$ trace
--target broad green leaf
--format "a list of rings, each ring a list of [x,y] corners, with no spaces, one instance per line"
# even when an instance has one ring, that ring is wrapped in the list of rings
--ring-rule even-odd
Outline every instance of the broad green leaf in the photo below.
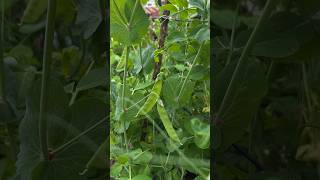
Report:
[[[183,79],[180,78],[176,76],[172,76],[168,78],[167,78],[164,83],[163,92],[162,94],[164,98],[165,103],[168,107],[175,108],[182,107],[188,105],[189,102],[194,89],[195,83],[190,80],[187,80],[186,83],[185,87],[183,91],[180,96],[179,101],[177,98],[181,88],[182,87]]]
[[[140,42],[143,37],[147,32],[149,24],[149,20],[142,7],[139,0],[137,0],[136,9],[134,6],[136,1],[130,0],[121,1],[111,0],[110,3],[110,23],[111,29],[110,33],[113,38],[123,44],[128,45],[134,44]],[[134,14],[133,12],[134,8],[135,10]],[[132,20],[129,26],[130,20]]]
[[[193,132],[194,138],[195,136],[194,141],[197,146],[202,149],[206,149],[209,148],[210,140],[210,125],[203,122],[199,119],[198,118],[194,118],[190,120],[191,125],[190,126]]]
[[[39,144],[38,124],[39,112],[40,92],[41,82],[42,81],[38,80],[33,83],[32,88],[28,93],[28,96],[26,96],[26,112],[24,117],[20,125],[19,130],[19,135],[21,142],[20,147],[20,151],[18,155],[18,159],[16,164],[17,168],[17,173],[18,179],[25,180],[31,180],[31,175],[33,168],[37,166],[40,161],[40,154],[41,152]],[[63,88],[59,81],[51,79],[49,84],[48,105],[48,127],[52,127],[54,130],[56,126],[52,123],[55,121],[62,121],[62,117],[65,115],[68,104],[68,100]],[[54,132],[49,129],[49,133],[54,133],[49,136],[53,138],[50,139],[50,146],[57,146],[57,137],[55,133],[59,134],[60,138],[65,136],[65,132],[60,130]]]
[[[41,30],[41,29],[45,28],[46,22],[47,21],[44,20],[37,22],[33,24],[22,24],[19,30],[21,33],[25,34],[29,34],[34,33]]]
[[[24,23],[33,23],[37,21],[43,15],[47,8],[47,0],[29,0],[27,6],[25,10],[21,21]]]
[[[170,35],[169,33],[168,36],[166,39],[167,42],[166,43],[171,45],[171,44],[183,41],[187,40],[186,39],[185,34],[183,32],[179,31],[170,31]]]
[[[151,180],[153,179],[149,176],[145,175],[139,175],[135,176],[131,179],[134,180]]]
[[[310,16],[314,14],[318,11],[320,10],[320,2],[317,0],[311,0],[303,1],[299,0],[301,1],[297,1],[297,6],[299,11],[305,16]]]
[[[107,153],[106,155],[107,149],[107,139],[105,142],[101,144],[99,148],[92,157],[89,161],[86,166],[88,168],[95,167],[93,168],[106,169],[107,167]]]
[[[75,0],[57,0],[56,20],[57,22],[61,22],[65,25],[71,24],[73,21],[76,15],[76,11]]]
[[[63,74],[67,77],[70,77],[76,70],[76,69],[80,62],[81,57],[81,53],[79,48],[76,46],[69,46],[71,47],[64,48],[61,53],[56,53],[54,54],[54,58],[60,61],[61,61],[62,67],[61,66]]]
[[[174,128],[173,127],[172,123],[169,118],[168,114],[161,100],[159,99],[157,104],[157,108],[158,112],[159,115],[163,125],[164,125],[166,131],[171,139],[180,144],[181,144],[179,137],[176,132]]]
[[[153,51],[154,53],[155,48],[151,46],[148,46],[143,50],[142,55],[143,71],[146,74],[148,74],[152,72],[154,65],[154,60],[153,62],[154,56]]]
[[[116,162],[123,165],[127,163],[129,160],[129,156],[126,152],[125,154],[119,155],[116,160]]]
[[[58,154],[53,154],[51,161],[43,161],[40,157],[41,152],[39,144],[38,123],[38,119],[40,96],[40,81],[36,81],[27,98],[27,112],[20,126],[20,137],[21,141],[17,164],[17,179],[30,180],[32,176],[39,179],[46,179],[47,177],[53,180],[56,180],[67,177],[73,179],[86,179],[78,174],[85,169],[86,164],[105,138],[105,127],[101,125],[85,135],[75,142],[69,147]],[[95,99],[84,99],[76,102],[68,109],[68,97],[62,86],[57,80],[52,79],[49,84],[48,117],[48,140],[50,149],[54,149],[60,146],[95,124],[107,115],[106,105],[100,101]],[[59,171],[51,171],[56,168]],[[69,167],[67,170],[65,167]]]
[[[274,58],[278,58],[285,57],[291,55],[297,51],[299,47],[299,45],[297,41],[294,37],[284,37],[282,38],[268,40],[257,43],[254,47],[252,51],[252,54],[255,56],[261,56]]]
[[[5,11],[9,8],[13,6],[12,5],[17,1],[15,0],[0,0],[0,11],[1,13],[3,8]],[[1,6],[4,5],[4,7]]]
[[[266,94],[267,88],[267,84],[264,70],[260,64],[254,59],[248,59],[248,64],[241,69],[241,76],[235,79],[236,84],[236,88],[232,90],[231,99],[233,100],[226,102],[228,106],[221,110],[221,117],[214,120],[218,123],[214,127],[214,131],[217,131],[216,128],[219,128],[221,135],[221,140],[217,138],[217,141],[221,141],[220,149],[224,149],[228,147],[233,143],[239,140],[242,136],[246,130],[251,120],[254,116],[260,104],[261,99]],[[215,104],[216,104],[217,108],[220,106],[234,70],[235,63],[224,68],[222,72],[217,75],[217,79],[214,79],[214,84],[215,94],[213,95]]]
[[[100,86],[105,86],[107,82],[107,72],[106,68],[102,67],[104,68],[99,68],[91,70],[88,74],[81,78],[77,86],[77,91],[81,91],[93,88]]]
[[[148,81],[146,82],[137,84],[134,89],[134,91],[141,90],[146,88],[152,85],[154,83],[152,81]]]
[[[116,106],[114,120],[118,121],[114,126],[114,131],[118,133],[122,133],[128,129],[132,122],[139,119],[140,118],[136,117],[137,114],[139,110],[143,105],[146,100],[145,97],[144,93],[141,92],[143,91],[135,91],[132,95],[131,93],[128,89],[126,90],[125,95],[124,101],[125,105],[124,110],[122,108],[122,102],[121,98],[122,92],[122,87],[119,91],[119,95],[116,101]],[[123,124],[125,124],[125,128],[124,126]]]
[[[320,38],[318,37],[314,37],[312,40],[304,44],[303,45],[300,49],[293,54],[289,56],[282,59],[280,60],[290,61],[288,62],[297,61],[295,62],[307,61],[316,58],[320,57],[320,44],[319,42]]]
[[[194,37],[197,41],[202,42],[208,40],[210,40],[210,30],[208,26],[205,26],[203,27],[196,33]]]
[[[184,6],[184,8],[188,7],[188,1],[186,0],[169,0],[170,3],[179,7],[179,8],[183,8]]]
[[[217,10],[212,11],[211,20],[217,25],[223,28],[228,29],[232,29],[234,24],[236,15],[235,11],[229,10],[219,10],[215,9]],[[240,22],[239,18],[236,23],[236,27],[238,27],[240,25],[239,20]]]
[[[17,98],[18,102],[20,102],[24,103],[25,100],[28,92],[29,92],[32,87],[33,81],[35,80],[36,74],[35,76],[36,70],[34,67],[30,67],[26,69],[26,70],[23,74],[23,76],[20,85],[18,93],[18,97]]]
[[[191,7],[195,7],[201,10],[203,10],[207,7],[204,6],[206,6],[205,2],[207,1],[205,0],[190,0],[189,3]]]
[[[141,164],[148,164],[151,160],[153,156],[154,155],[150,152],[148,151],[144,151],[142,152],[136,157],[135,158],[133,161],[134,163]]]
[[[174,13],[178,11],[178,10],[174,5],[170,4],[166,4],[161,6],[160,5],[160,10],[165,11],[163,10],[167,10],[171,12],[169,13]]]
[[[23,45],[18,45],[11,49],[8,55],[15,58],[18,62],[24,65],[37,65],[39,62],[35,59],[33,51],[30,47]]]
[[[133,94],[129,94],[125,99],[125,107],[124,111],[120,116],[120,120],[123,121],[129,122],[134,120],[137,119],[136,114],[137,114],[139,110],[143,105],[146,100],[144,99],[145,95],[140,91],[137,91]]]
[[[111,177],[117,177],[119,175],[123,168],[122,164],[118,163],[116,163],[112,165],[111,168],[110,173]]]
[[[91,37],[95,32],[98,28],[102,21],[102,18],[100,8],[100,1],[98,0],[79,0],[78,3],[78,13],[76,19],[76,25],[80,26],[81,31],[84,38],[85,39],[87,39]]]
[[[210,73],[210,69],[207,67],[200,65],[195,65],[192,69],[190,73],[189,79],[190,78],[192,80],[202,80],[207,77],[208,77]]]

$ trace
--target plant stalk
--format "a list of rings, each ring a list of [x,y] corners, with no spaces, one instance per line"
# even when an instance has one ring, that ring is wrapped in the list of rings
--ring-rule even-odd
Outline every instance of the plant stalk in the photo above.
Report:
[[[116,10],[118,14],[119,15],[121,20],[123,24],[123,25],[127,27],[127,23],[126,25],[127,20],[125,18],[121,13],[120,9],[119,9],[118,5],[117,5],[115,0],[112,0],[116,8]]]
[[[194,59],[193,60],[192,64],[187,74],[187,75],[184,80],[181,88],[178,95],[177,99],[179,102],[179,99],[185,87],[186,83],[186,82],[188,79],[190,75],[192,69],[196,61],[197,60],[200,53],[203,45],[205,43],[203,42],[202,42]]]
[[[308,84],[307,76],[307,72],[305,64],[306,63],[302,63],[302,68],[303,82],[305,93],[306,100],[307,102],[308,114],[308,118],[307,122],[308,122],[312,121],[311,117],[312,113],[312,107],[310,95],[310,92]]]
[[[55,154],[59,154],[57,153],[61,152],[69,147],[75,142],[81,138],[83,136],[90,132],[96,128],[100,125],[104,123],[108,120],[109,116],[104,117],[102,120],[101,120],[81,133],[70,140],[56,149],[51,153]]]
[[[0,40],[0,73],[0,103],[5,102],[5,95],[4,91],[5,87],[4,82],[5,79],[4,74],[4,41],[4,23],[5,19],[4,6],[4,1],[2,1],[1,21],[1,25]]]
[[[235,15],[232,29],[230,41],[229,48],[229,52],[227,62],[226,64],[228,65],[231,61],[234,49],[234,45],[235,33],[238,19],[239,3],[236,8],[236,15]]]
[[[163,48],[164,46],[165,40],[167,36],[168,32],[168,27],[170,11],[166,10],[164,10],[163,15],[164,16],[160,18],[160,35],[158,43],[158,48],[159,50]],[[158,54],[158,62],[155,63],[154,68],[152,79],[155,80],[160,72],[163,56],[162,52]],[[163,5],[167,4],[168,2],[168,0],[164,0]]]
[[[228,107],[228,103],[232,98],[232,93],[235,89],[236,83],[235,79],[241,74],[240,69],[246,64],[245,61],[248,57],[256,41],[257,37],[258,34],[261,29],[263,24],[270,14],[276,4],[277,0],[268,0],[264,8],[263,12],[258,21],[241,55],[239,59],[237,64],[226,92],[223,99],[216,117],[214,123],[218,124],[224,120],[221,120],[221,115],[223,108],[224,110],[227,105]]]
[[[126,48],[126,55],[124,71],[123,80],[122,99],[121,97],[122,103],[122,110],[125,114],[127,110],[126,111],[125,94],[126,84],[127,70],[129,55],[130,51],[130,47],[128,45]],[[128,154],[129,151],[129,147],[127,139],[126,129],[125,122],[123,122],[124,133],[125,147]],[[131,179],[131,167],[129,164],[129,179]]]
[[[136,0],[135,3],[132,13],[130,17],[130,18],[128,26],[129,28],[132,24],[132,20],[133,21],[136,10],[139,2],[139,0]]]
[[[47,100],[49,87],[50,76],[50,72],[52,57],[53,43],[54,33],[55,19],[56,9],[57,3],[56,5],[56,0],[48,0],[47,14],[47,18],[45,36],[44,52],[43,57],[43,66],[41,90],[40,104],[39,121],[39,129],[40,145],[42,153],[43,158],[48,161],[48,146],[47,117],[47,113],[48,109],[47,108],[48,104]]]

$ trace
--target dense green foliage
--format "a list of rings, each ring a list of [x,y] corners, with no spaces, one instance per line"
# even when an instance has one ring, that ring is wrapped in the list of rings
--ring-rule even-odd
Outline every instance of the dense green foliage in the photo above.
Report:
[[[106,124],[108,117],[107,102],[107,68],[106,64],[107,30],[105,1],[100,0],[0,0],[1,26],[0,86],[0,179],[31,180],[53,180],[107,179],[107,161],[106,148],[107,136]]]
[[[213,100],[214,118],[213,131],[216,166],[214,167],[217,180],[277,179],[278,180],[310,180],[320,179],[319,170],[320,166],[319,131],[320,93],[319,89],[320,79],[320,40],[320,20],[319,16],[320,10],[320,1],[314,0],[305,1],[301,0],[292,1],[282,0],[255,1],[215,0],[211,11],[213,55]]]
[[[209,175],[210,143],[210,123],[209,118],[210,108],[210,83],[209,72],[210,63],[209,2],[205,0],[169,0],[170,3],[160,7],[160,16],[170,11],[170,15],[152,20],[148,18],[143,9],[143,1],[137,0],[111,0],[110,12],[111,24],[111,110],[110,138],[111,178],[116,179],[132,179],[136,180],[161,179],[204,179]],[[155,75],[158,67],[160,67],[160,73]],[[164,40],[162,35],[168,35]],[[164,25],[168,19],[168,26]],[[154,40],[156,35],[158,40]]]

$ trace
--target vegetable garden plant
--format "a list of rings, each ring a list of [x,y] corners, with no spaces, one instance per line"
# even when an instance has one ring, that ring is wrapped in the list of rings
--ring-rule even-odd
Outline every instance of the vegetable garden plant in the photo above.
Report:
[[[161,179],[204,179],[209,177],[210,160],[210,123],[209,119],[210,107],[210,69],[209,12],[210,2],[206,0],[174,0],[164,1],[158,6],[160,10],[160,17],[153,19],[148,17],[142,8],[146,1],[133,0],[110,0],[110,25],[111,31],[110,64],[111,80],[110,101],[111,109],[110,134],[110,151],[111,179],[132,179],[136,180]]]
[[[107,62],[107,28],[106,1],[94,0],[0,0],[1,24],[0,55],[0,146],[0,179],[28,180],[97,179],[107,179],[109,175],[107,169],[107,129],[106,125],[109,115],[108,109]]]
[[[213,143],[215,164],[214,169],[215,179],[220,180],[274,179],[281,180],[315,180],[320,178],[319,163],[319,94],[319,77],[320,38],[319,23],[320,2],[316,0],[303,1],[269,0],[254,1],[214,0],[211,12],[213,56],[212,70],[214,74],[213,79]]]

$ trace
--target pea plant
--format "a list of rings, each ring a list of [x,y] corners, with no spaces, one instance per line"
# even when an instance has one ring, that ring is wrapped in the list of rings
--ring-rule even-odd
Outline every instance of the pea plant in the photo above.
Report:
[[[136,180],[161,179],[205,179],[210,177],[210,153],[209,149],[210,143],[210,123],[209,119],[210,109],[210,53],[209,12],[210,2],[206,0],[176,0],[162,1],[161,4],[155,3],[155,8],[159,8],[159,17],[148,17],[144,9],[147,0],[110,0],[110,23],[111,37],[110,58],[111,86],[110,103],[111,107],[110,138],[110,162],[111,168],[110,175],[112,179],[132,179]]]
[[[282,180],[297,179],[303,180],[320,179],[319,168],[319,80],[319,49],[319,22],[320,2],[315,0],[307,1],[279,1],[275,0],[259,1],[244,0],[240,1],[229,0],[225,1],[216,0],[211,11],[211,19],[213,34],[213,56],[214,60],[213,67],[213,97],[214,101],[213,124],[213,145],[216,164],[214,168],[215,178],[219,180],[276,179]]]
[[[109,115],[107,108],[108,100],[106,51],[107,43],[107,30],[106,1],[100,0],[28,0],[0,0],[1,27],[0,50],[0,179],[31,180],[57,180],[68,179],[72,180],[103,179],[108,179],[107,166],[107,122]]]

